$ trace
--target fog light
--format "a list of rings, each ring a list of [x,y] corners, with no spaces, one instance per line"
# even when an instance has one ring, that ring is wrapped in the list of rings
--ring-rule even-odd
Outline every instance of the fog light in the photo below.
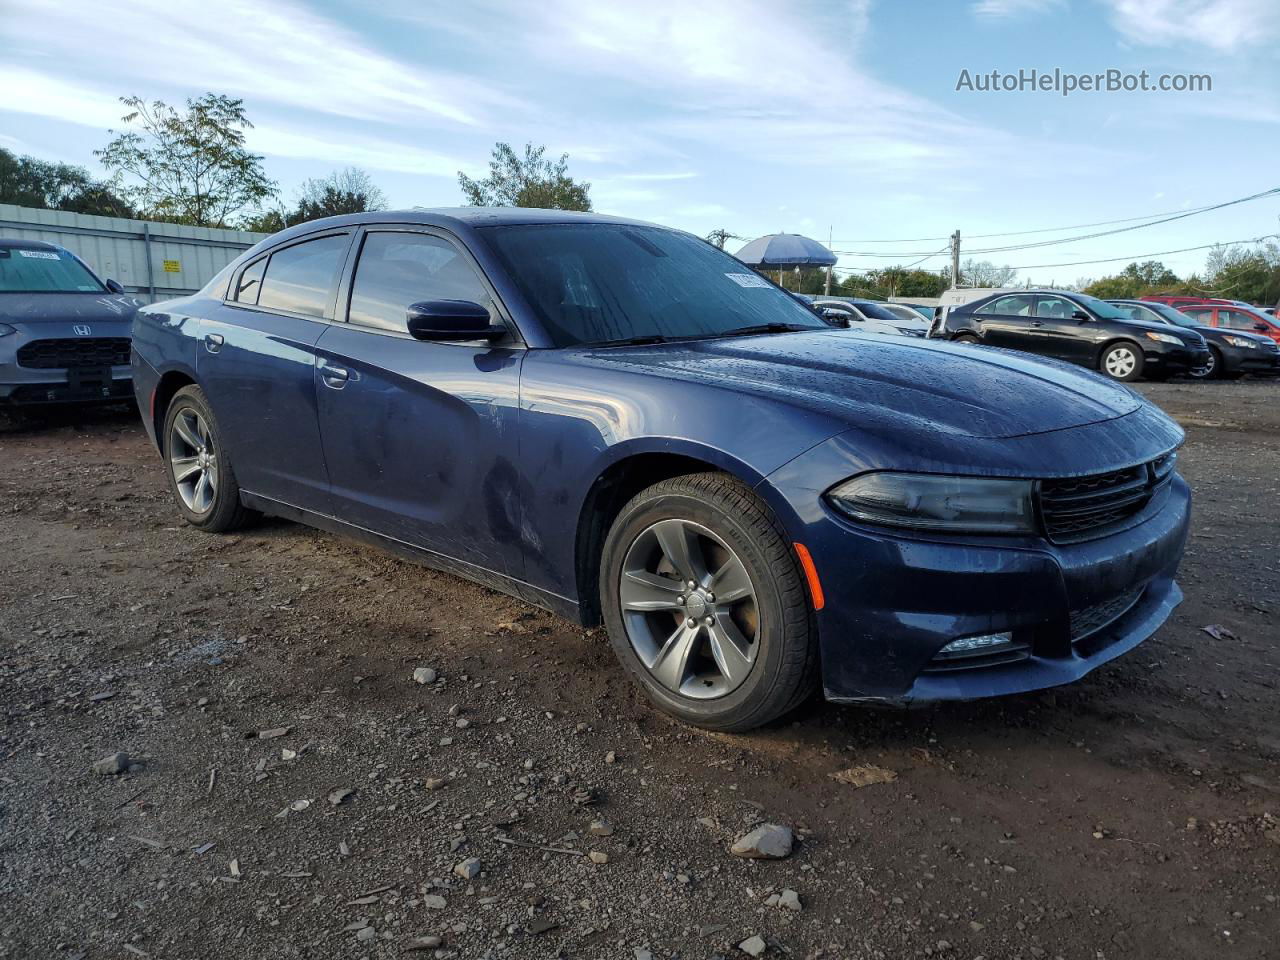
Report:
[[[954,654],[985,653],[997,647],[1012,643],[1012,634],[1008,632],[967,637],[956,640],[946,645],[938,653],[943,655]]]

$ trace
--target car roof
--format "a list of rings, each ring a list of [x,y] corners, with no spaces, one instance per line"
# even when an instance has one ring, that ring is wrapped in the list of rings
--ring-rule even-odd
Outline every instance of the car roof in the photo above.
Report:
[[[281,237],[308,234],[318,230],[366,224],[417,224],[440,227],[455,231],[460,227],[476,228],[504,225],[558,224],[583,223],[618,224],[666,229],[674,229],[642,221],[589,212],[512,207],[474,207],[420,208],[368,212],[316,219],[282,231],[275,236]]]
[[[43,241],[17,238],[10,238],[0,237],[0,248],[15,249],[24,249],[54,251],[58,251],[64,249],[57,245]]]

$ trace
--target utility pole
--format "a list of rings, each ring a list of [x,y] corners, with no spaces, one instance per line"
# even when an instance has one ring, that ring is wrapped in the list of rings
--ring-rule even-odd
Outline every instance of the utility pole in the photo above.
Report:
[[[826,274],[824,288],[824,296],[830,296],[831,290],[833,266],[829,264],[826,269]],[[828,250],[831,251],[832,241],[832,226],[829,224],[829,229]]]
[[[955,288],[959,286],[960,278],[960,232],[958,228],[951,237],[952,273],[952,287]]]

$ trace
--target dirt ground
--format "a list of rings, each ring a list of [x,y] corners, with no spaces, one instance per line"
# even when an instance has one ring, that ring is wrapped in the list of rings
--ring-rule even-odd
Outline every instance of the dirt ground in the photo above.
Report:
[[[22,958],[364,958],[409,957],[744,958],[737,945],[759,935],[773,958],[1255,958],[1280,955],[1280,599],[1280,384],[1143,384],[1189,432],[1181,467],[1196,492],[1195,523],[1181,578],[1187,599],[1153,640],[1070,688],[995,701],[898,713],[812,703],[790,720],[748,736],[711,735],[663,719],[624,679],[602,637],[487,590],[290,523],[271,521],[234,537],[206,536],[178,522],[158,462],[129,410],[0,420],[0,957]],[[728,844],[761,821],[793,826],[800,842],[785,861],[745,861],[727,854]],[[897,780],[856,789],[830,775],[858,763],[896,771]],[[139,767],[119,777],[93,773],[93,762],[123,750]],[[768,900],[786,888],[799,894],[798,913]],[[438,671],[436,683],[414,683],[416,666]],[[467,880],[454,867],[473,857],[480,872]]]

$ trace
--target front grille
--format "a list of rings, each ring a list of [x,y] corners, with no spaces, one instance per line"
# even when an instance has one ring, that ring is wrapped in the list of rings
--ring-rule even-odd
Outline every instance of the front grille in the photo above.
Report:
[[[1047,536],[1055,542],[1071,542],[1101,535],[1141,511],[1171,475],[1176,461],[1176,453],[1171,452],[1146,464],[1100,474],[1078,477],[1044,480],[1039,483],[1039,505]]]
[[[1076,643],[1101,630],[1118,619],[1126,613],[1137,603],[1145,588],[1139,587],[1106,601],[1070,611],[1070,633],[1072,643]]]
[[[23,345],[17,352],[17,362],[19,366],[38,369],[95,367],[126,365],[130,363],[130,341],[128,337],[100,338],[81,338],[45,339],[32,341]]]

